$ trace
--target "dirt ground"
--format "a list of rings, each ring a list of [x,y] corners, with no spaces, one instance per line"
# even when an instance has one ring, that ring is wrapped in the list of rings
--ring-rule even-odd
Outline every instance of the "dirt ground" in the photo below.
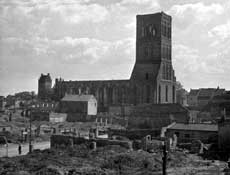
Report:
[[[140,150],[131,151],[125,148],[118,146],[107,146],[102,148],[98,148],[94,151],[89,149],[88,145],[77,145],[72,148],[52,149],[42,151],[36,150],[31,154],[9,158],[0,158],[0,175],[115,175],[119,174],[128,175],[155,175],[162,174],[162,157],[163,155],[160,151],[156,153],[150,153]],[[202,160],[202,158],[195,155],[186,153],[182,151],[176,151],[168,154],[167,171],[167,175],[192,175],[223,174],[222,170],[226,167],[226,163],[217,161],[208,161]],[[28,119],[23,118],[17,112],[13,117],[12,122],[6,122],[13,127],[13,133],[10,139],[14,141],[18,138],[20,129],[28,125]],[[87,132],[92,125],[90,122],[83,125],[80,123],[63,123],[64,127],[73,127],[79,130]],[[42,123],[34,123],[36,126]],[[2,122],[4,117],[1,117]],[[45,138],[41,138],[42,141]]]
[[[141,150],[131,151],[119,146],[108,146],[101,148],[97,148],[97,150],[90,150],[87,145],[77,145],[72,148],[54,149],[50,149],[42,151],[36,150],[31,154],[10,158],[0,158],[0,175],[45,175],[49,174],[60,175],[115,175],[119,174],[136,175],[153,175],[162,174],[162,153],[149,153]],[[209,174],[217,174],[218,167],[220,173],[225,166],[224,162],[218,162],[218,166],[214,164],[217,162],[205,161],[195,155],[185,153],[180,151],[176,151],[168,155],[167,171],[169,175],[187,175],[198,174],[202,175]]]

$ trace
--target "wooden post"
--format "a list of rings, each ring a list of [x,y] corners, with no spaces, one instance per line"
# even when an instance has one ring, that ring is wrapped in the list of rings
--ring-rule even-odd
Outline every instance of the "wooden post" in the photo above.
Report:
[[[32,114],[30,110],[29,117],[30,117],[29,128],[30,132],[29,130],[29,153],[32,153],[32,140],[31,133],[32,131],[31,124],[32,120],[31,122],[31,116]]]
[[[166,144],[164,141],[163,144],[164,142],[163,147],[163,157],[162,158],[163,162],[162,167],[162,171],[163,175],[166,175],[166,169],[167,159],[167,155]]]

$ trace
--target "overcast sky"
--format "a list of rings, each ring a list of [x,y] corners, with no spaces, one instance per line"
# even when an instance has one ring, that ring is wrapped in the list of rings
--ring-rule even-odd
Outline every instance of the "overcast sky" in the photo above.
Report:
[[[223,88],[230,89],[230,0],[160,0],[0,0],[0,95],[12,94],[16,92],[28,90],[37,92],[38,79],[41,73],[50,73],[53,80],[57,77],[61,77],[67,80],[122,79],[129,79],[135,60],[135,45],[136,15],[163,11],[172,16],[173,23],[172,46],[173,64],[177,78],[188,91],[190,88],[211,87],[215,87],[219,86]]]

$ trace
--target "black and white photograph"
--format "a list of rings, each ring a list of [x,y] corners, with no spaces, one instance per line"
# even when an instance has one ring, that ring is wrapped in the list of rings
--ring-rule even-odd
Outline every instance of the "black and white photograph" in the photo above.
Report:
[[[230,175],[230,0],[225,0],[0,0],[0,175]]]

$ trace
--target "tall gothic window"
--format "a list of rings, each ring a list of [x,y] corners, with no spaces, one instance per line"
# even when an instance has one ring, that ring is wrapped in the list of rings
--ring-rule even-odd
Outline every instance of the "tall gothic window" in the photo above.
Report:
[[[169,58],[171,61],[171,47],[169,45]]]
[[[167,67],[166,66],[168,65],[164,64],[163,65],[163,79],[167,79]]]
[[[161,85],[159,85],[158,90],[158,103],[161,103]]]
[[[173,95],[172,99],[174,104],[175,102],[175,86],[173,86],[172,89],[173,93],[172,91]]]
[[[165,101],[168,102],[168,86],[166,84],[165,89]]]

